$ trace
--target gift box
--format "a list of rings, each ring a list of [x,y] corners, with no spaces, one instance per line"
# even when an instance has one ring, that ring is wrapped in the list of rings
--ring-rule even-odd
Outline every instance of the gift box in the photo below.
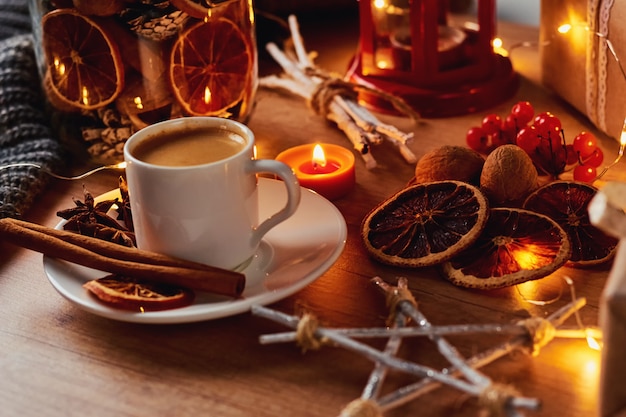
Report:
[[[605,232],[619,239],[614,261],[600,299],[599,318],[603,341],[601,365],[599,417],[626,417],[626,384],[624,384],[624,375],[626,375],[626,356],[624,352],[626,345],[626,182],[608,182],[596,194],[589,203],[589,216],[591,223]]]
[[[626,3],[612,0],[551,0],[541,2],[540,35],[540,52],[542,79],[543,84],[588,117],[597,128],[608,135],[619,140],[625,116],[626,96],[623,92],[626,85],[626,75],[619,60],[626,55],[626,28],[623,24],[626,14]]]
[[[624,375],[626,375],[626,359],[624,352],[626,345],[626,240],[622,239],[620,243],[610,278],[604,290],[601,305],[600,321],[603,334],[602,371],[601,384],[600,417],[626,417],[626,387],[624,383]]]

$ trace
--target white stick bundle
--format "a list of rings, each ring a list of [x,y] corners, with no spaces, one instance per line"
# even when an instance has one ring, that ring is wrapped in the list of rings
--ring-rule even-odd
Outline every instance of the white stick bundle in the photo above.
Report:
[[[413,133],[402,132],[394,126],[382,122],[368,110],[361,106],[351,97],[345,97],[339,93],[335,93],[327,108],[326,117],[337,125],[343,132],[363,159],[367,169],[373,169],[377,164],[371,152],[371,145],[375,145],[387,139],[397,147],[402,157],[409,163],[414,163],[418,160],[408,146],[413,138]],[[289,78],[270,76],[265,77],[260,80],[260,84],[265,87],[282,89],[311,101],[324,80],[318,76],[307,74],[308,70],[316,68],[310,55],[306,50],[295,16],[291,15],[288,20],[295,53],[295,57],[291,57],[285,52],[280,50],[276,44],[268,43],[265,48],[281,67]],[[313,72],[322,73],[318,70]]]

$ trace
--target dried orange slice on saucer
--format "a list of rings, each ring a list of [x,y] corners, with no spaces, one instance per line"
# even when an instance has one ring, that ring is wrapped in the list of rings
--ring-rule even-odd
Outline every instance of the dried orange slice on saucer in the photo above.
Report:
[[[230,109],[240,105],[249,82],[253,70],[250,40],[246,38],[240,28],[228,18],[217,18],[208,23],[200,22],[184,31],[173,46],[171,54],[170,77],[172,88],[179,103],[188,114],[199,116],[219,116],[228,115]]]
[[[423,267],[437,264],[447,260],[468,247],[478,238],[488,218],[488,201],[478,188],[467,183],[459,181],[437,181],[408,186],[374,208],[362,221],[362,236],[366,249],[372,257],[386,264],[404,267]]]
[[[523,204],[524,208],[546,215],[558,223],[567,233],[572,246],[572,253],[568,264],[575,267],[586,267],[601,264],[613,258],[618,241],[616,238],[608,235],[592,224],[589,218],[588,207],[591,200],[597,192],[597,188],[589,184],[575,181],[553,181],[543,186],[528,196]]]
[[[555,271],[566,263],[570,255],[570,243],[566,232],[554,221],[547,216],[526,210],[514,208],[492,208],[486,225],[477,241],[470,247],[442,265],[443,276],[454,284],[463,287],[481,289],[493,289],[505,287],[545,277]]]
[[[116,274],[112,274],[105,277],[86,282],[83,286],[101,301],[116,308],[141,312],[148,311],[158,311],[183,307],[191,304],[194,299],[194,292],[188,289],[160,283],[149,283]]]
[[[74,9],[57,9],[46,14],[42,19],[42,45],[46,62],[46,72],[49,77],[49,92],[55,96],[53,102],[58,101],[78,110],[93,110],[113,102],[122,90],[124,77],[122,58],[116,45],[95,20],[82,15]]]

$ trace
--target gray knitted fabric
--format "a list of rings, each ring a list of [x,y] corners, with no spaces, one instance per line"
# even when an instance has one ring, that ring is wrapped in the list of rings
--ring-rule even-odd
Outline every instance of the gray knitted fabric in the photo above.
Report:
[[[62,167],[63,157],[62,147],[53,135],[46,116],[43,96],[35,58],[27,0],[0,0],[0,217],[22,217],[51,178],[36,168],[15,168],[1,169],[5,165],[22,162],[33,163],[57,171]]]

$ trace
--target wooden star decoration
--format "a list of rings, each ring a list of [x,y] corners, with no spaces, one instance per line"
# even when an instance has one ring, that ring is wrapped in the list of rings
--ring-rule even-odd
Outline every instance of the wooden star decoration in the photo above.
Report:
[[[449,386],[476,397],[487,416],[521,417],[521,409],[536,411],[540,406],[540,401],[535,398],[523,397],[514,387],[495,382],[478,369],[520,348],[527,348],[530,354],[537,355],[540,349],[554,338],[558,330],[570,316],[577,313],[587,302],[584,298],[575,299],[546,318],[532,317],[513,324],[492,324],[433,326],[420,310],[408,287],[406,278],[399,278],[396,286],[390,285],[380,278],[375,276],[371,281],[385,293],[390,314],[386,328],[331,328],[320,326],[314,315],[306,313],[299,317],[287,314],[261,306],[252,306],[252,313],[290,327],[293,331],[260,336],[260,343],[297,342],[304,351],[317,349],[330,344],[355,352],[367,358],[375,364],[360,397],[347,404],[339,417],[368,416],[382,416],[384,412],[413,400],[442,385]],[[427,337],[433,341],[439,351],[450,363],[450,367],[439,370],[397,356],[404,337]],[[464,358],[445,337],[447,334],[496,333],[511,335],[510,339],[503,343],[469,358]],[[399,371],[418,377],[416,382],[401,387],[382,396],[381,389],[389,370]],[[357,339],[386,338],[387,342],[382,350],[375,349]]]

